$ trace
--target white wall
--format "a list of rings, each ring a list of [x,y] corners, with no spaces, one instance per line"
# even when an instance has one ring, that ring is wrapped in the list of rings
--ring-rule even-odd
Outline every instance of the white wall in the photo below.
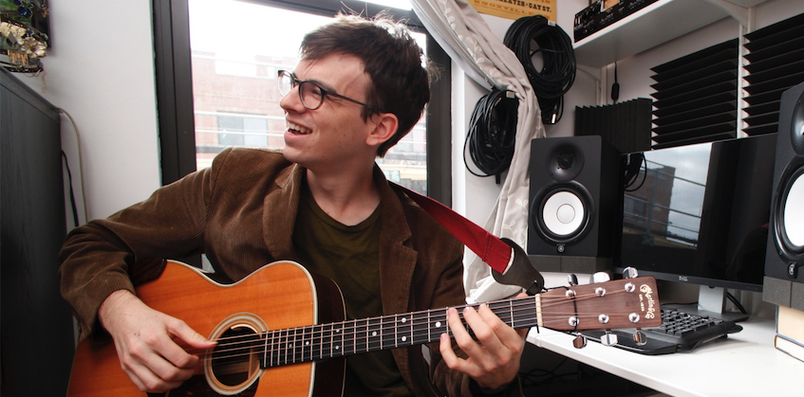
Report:
[[[154,73],[151,0],[60,0],[49,2],[51,45],[48,55],[43,60],[45,75],[40,77],[17,76],[53,104],[70,114],[75,121],[80,136],[88,218],[105,217],[122,208],[145,198],[160,185],[160,174]],[[81,198],[77,136],[67,117],[62,116],[62,145],[68,157],[79,202],[80,222],[84,221]],[[73,225],[68,218],[68,229]]]
[[[80,132],[88,218],[105,217],[123,207],[143,199],[160,186],[160,174],[150,0],[61,0],[51,3],[50,16],[52,47],[44,61],[46,77],[19,77],[47,99],[73,116]],[[484,223],[499,191],[492,178],[479,178],[467,173],[460,157],[469,117],[476,101],[486,92],[453,65],[453,140],[454,200],[456,208],[478,223]],[[622,100],[650,94],[650,67],[737,36],[739,27],[734,20],[728,18],[672,42],[621,61],[619,66]],[[607,99],[612,70],[607,70],[600,85],[588,74],[579,71],[573,87],[565,97],[565,113],[560,123],[546,128],[548,136],[572,136],[575,106],[596,105],[599,98]],[[756,27],[760,28],[804,11],[804,2],[797,0],[772,0],[755,7]],[[76,136],[67,118],[63,117],[62,138],[76,181],[77,195],[81,194],[78,184],[78,156]],[[573,15],[587,4],[589,0],[560,0],[558,6],[558,24],[572,36]],[[512,21],[488,16],[489,27],[501,38]]]

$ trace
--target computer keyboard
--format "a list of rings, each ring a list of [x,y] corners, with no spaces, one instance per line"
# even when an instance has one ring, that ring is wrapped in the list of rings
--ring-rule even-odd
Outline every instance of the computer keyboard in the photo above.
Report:
[[[612,334],[617,335],[617,343],[613,346],[640,354],[655,355],[689,351],[705,343],[725,337],[729,334],[741,331],[742,327],[734,322],[688,313],[670,308],[661,308],[663,324],[658,328],[642,330],[648,340],[642,347],[636,343],[633,336],[636,330],[612,330]],[[582,334],[599,343],[604,331],[589,331]]]

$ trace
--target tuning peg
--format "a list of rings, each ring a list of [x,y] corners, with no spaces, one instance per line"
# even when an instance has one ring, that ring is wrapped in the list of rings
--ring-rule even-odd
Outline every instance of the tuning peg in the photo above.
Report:
[[[567,281],[570,286],[577,286],[578,284],[578,279],[576,274],[572,273],[567,275]]]
[[[606,282],[611,280],[611,278],[609,274],[605,272],[597,272],[593,274],[592,278],[592,282],[595,283],[599,283]]]
[[[618,343],[618,339],[617,335],[613,334],[609,331],[607,330],[604,335],[601,336],[601,341],[600,339],[601,344],[605,345],[606,346],[612,346],[617,344]]]
[[[647,338],[644,332],[643,332],[639,329],[637,329],[635,333],[633,335],[633,339],[636,345],[640,346],[644,346],[647,342]]]
[[[574,348],[579,349],[583,348],[587,346],[587,338],[583,335],[579,333],[576,333],[572,343]]]
[[[638,276],[638,272],[636,268],[632,267],[626,267],[623,271],[623,278],[629,279],[632,278],[637,278]]]

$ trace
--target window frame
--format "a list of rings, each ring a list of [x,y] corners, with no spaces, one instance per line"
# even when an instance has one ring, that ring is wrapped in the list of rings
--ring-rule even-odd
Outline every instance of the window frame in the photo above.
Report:
[[[167,185],[196,170],[196,152],[189,24],[188,0],[152,0],[158,122],[162,185]],[[431,101],[426,111],[427,132],[427,195],[450,207],[452,199],[451,150],[451,59],[428,33],[427,38],[427,56],[440,67],[440,77],[431,86]],[[330,17],[342,9],[365,10],[364,15],[372,16],[387,8],[376,4],[350,0],[319,1],[314,4],[306,4],[301,0],[240,0]],[[413,11],[393,9],[395,19],[405,19],[413,31],[427,32]]]

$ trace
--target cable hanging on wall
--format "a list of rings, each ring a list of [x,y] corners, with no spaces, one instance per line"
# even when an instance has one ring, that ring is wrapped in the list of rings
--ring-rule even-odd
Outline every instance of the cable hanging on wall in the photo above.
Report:
[[[510,26],[505,35],[503,41],[506,46],[513,51],[524,67],[525,71],[538,100],[544,124],[555,124],[560,120],[563,113],[563,95],[570,89],[574,82],[576,73],[576,61],[572,41],[565,31],[558,25],[551,24],[548,19],[540,15],[535,15],[518,19]],[[534,57],[537,53],[541,53],[542,67],[539,71],[534,63]],[[537,47],[531,51],[531,46],[534,41]]]
[[[514,154],[518,106],[519,102],[513,91],[495,89],[479,99],[471,115],[469,129],[464,148],[464,160],[467,170],[476,176],[482,177],[495,176],[496,183],[500,184],[500,174],[509,168]],[[466,158],[470,156],[478,171],[472,170]]]

